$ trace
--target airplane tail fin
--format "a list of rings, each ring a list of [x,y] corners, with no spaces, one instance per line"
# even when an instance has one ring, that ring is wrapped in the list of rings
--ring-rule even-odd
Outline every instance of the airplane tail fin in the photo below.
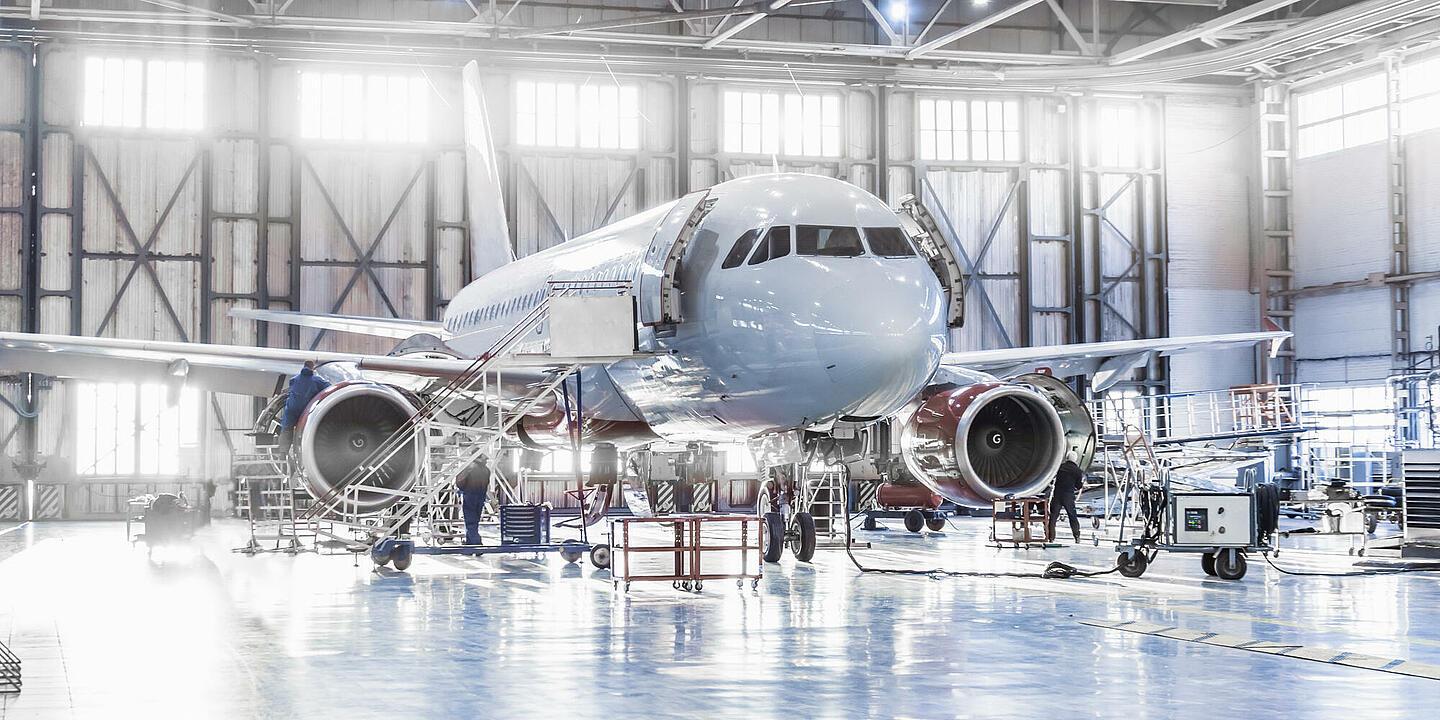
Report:
[[[497,156],[494,148],[489,117],[477,62],[472,60],[465,65],[462,71],[463,122],[466,165],[466,208],[469,221],[471,260],[471,280],[515,260],[504,203]]]

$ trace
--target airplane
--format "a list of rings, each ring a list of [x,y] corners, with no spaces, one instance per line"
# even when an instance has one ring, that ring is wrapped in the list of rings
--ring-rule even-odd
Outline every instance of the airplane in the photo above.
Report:
[[[935,493],[962,506],[988,506],[993,499],[1043,492],[1068,450],[1093,453],[1093,427],[1082,402],[1060,378],[1088,374],[1097,390],[1106,388],[1157,356],[1271,343],[1272,353],[1290,333],[1273,331],[958,352],[946,348],[949,330],[963,321],[963,274],[946,242],[913,198],[894,208],[856,185],[817,175],[778,173],[728,180],[517,260],[491,255],[495,265],[455,295],[440,322],[253,310],[231,311],[237,317],[392,338],[427,350],[386,356],[293,349],[0,332],[0,369],[66,378],[121,379],[268,397],[308,360],[341,380],[309,405],[298,431],[302,477],[316,497],[324,495],[366,457],[351,451],[380,442],[414,412],[416,393],[459,374],[542,301],[553,281],[629,282],[635,295],[637,355],[584,368],[584,441],[635,447],[657,442],[749,443],[760,452],[802,449],[841,423],[866,423],[893,417],[901,424],[901,454],[910,475]],[[509,236],[498,208],[498,179],[482,111],[476,138],[466,117],[471,166],[472,207],[489,208],[479,232]],[[569,433],[556,397],[515,429],[526,444],[556,444]],[[550,345],[547,325],[520,342],[521,352],[544,353]],[[478,97],[478,69],[465,68],[467,114]],[[382,510],[388,496],[378,495],[368,510]]]

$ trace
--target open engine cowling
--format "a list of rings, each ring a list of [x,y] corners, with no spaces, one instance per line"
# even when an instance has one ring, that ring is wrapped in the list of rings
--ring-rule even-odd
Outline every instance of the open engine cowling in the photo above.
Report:
[[[1093,425],[1082,403],[1064,384],[1047,376],[1020,377],[1015,381],[989,381],[960,386],[940,386],[930,391],[902,429],[901,446],[907,470],[926,486],[957,504],[986,508],[993,500],[1013,495],[1017,497],[1040,495],[1053,478],[1068,449],[1076,449],[1085,465],[1093,451]]]
[[[416,411],[415,403],[404,393],[390,386],[367,382],[347,382],[335,385],[319,395],[309,406],[297,430],[300,458],[306,470],[303,477],[307,489],[317,498],[328,498],[336,486],[345,481],[359,464],[368,460]],[[367,486],[402,491],[412,486],[416,475],[418,451],[412,440],[388,459],[374,476],[369,477],[347,496],[343,509],[364,514],[381,511],[395,502],[396,497],[389,493],[359,489]]]

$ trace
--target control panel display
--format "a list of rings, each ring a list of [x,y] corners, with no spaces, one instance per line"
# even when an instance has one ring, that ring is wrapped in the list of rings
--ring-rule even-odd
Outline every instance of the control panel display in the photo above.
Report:
[[[1190,531],[1204,532],[1209,530],[1209,510],[1206,508],[1184,508],[1184,526],[1185,530]]]

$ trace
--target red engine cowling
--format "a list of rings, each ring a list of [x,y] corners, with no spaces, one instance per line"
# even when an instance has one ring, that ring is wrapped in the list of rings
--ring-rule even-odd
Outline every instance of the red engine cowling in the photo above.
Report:
[[[1068,449],[1083,447],[1073,433],[1067,438],[1067,425],[1048,386],[996,381],[957,387],[940,387],[928,394],[903,428],[901,442],[906,468],[924,485],[955,503],[975,507],[988,507],[993,500],[1012,495],[1017,497],[1041,494],[1054,476]],[[1067,413],[1074,409],[1086,413],[1076,398],[1074,408],[1064,407]],[[1084,415],[1085,426],[1089,424],[1088,414]]]

